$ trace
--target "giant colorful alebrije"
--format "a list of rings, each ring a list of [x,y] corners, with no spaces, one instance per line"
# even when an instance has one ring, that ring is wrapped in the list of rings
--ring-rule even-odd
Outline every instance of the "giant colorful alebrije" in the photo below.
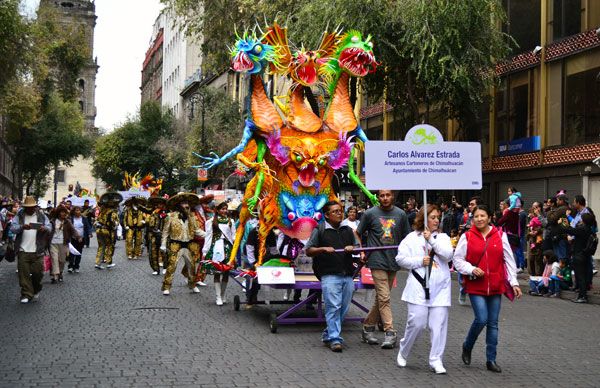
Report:
[[[376,64],[369,38],[363,42],[359,33],[353,32],[340,36],[337,32],[325,33],[318,50],[290,50],[286,29],[274,24],[260,39],[254,34],[240,37],[232,52],[232,69],[249,75],[249,91],[245,106],[246,123],[240,144],[222,157],[213,153],[203,159],[202,167],[210,168],[221,163],[230,156],[237,155],[239,164],[256,171],[246,190],[240,216],[240,222],[230,262],[234,262],[245,224],[260,199],[259,220],[259,251],[257,264],[260,265],[265,254],[265,241],[270,230],[276,227],[292,238],[306,239],[323,218],[322,207],[329,200],[338,198],[331,187],[335,171],[346,165],[351,157],[354,145],[351,141],[354,135],[363,142],[367,140],[354,115],[347,91],[350,76],[362,77],[375,69]],[[265,92],[262,74],[268,65],[275,74],[287,76],[292,80],[285,120],[281,118]],[[305,92],[310,86],[328,83],[333,95],[325,111],[315,112],[305,104]],[[374,197],[359,183],[360,188],[374,201]],[[360,181],[354,173],[355,183]]]

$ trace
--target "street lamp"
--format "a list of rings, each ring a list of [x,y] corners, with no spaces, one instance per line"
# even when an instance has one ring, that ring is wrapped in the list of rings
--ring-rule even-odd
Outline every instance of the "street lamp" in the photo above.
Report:
[[[195,108],[196,104],[201,103],[201,145],[202,149],[201,152],[204,153],[206,148],[205,125],[205,109],[207,98],[205,91],[201,88],[199,91],[193,94],[190,98],[190,111],[188,117],[191,122],[194,118],[195,114]]]

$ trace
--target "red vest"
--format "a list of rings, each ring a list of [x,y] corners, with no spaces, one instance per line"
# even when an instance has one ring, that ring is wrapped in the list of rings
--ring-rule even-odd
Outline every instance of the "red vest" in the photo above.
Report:
[[[473,280],[469,277],[465,277],[465,289],[468,294],[483,295],[492,295],[503,294],[505,291],[505,285],[506,273],[504,261],[502,238],[502,232],[492,226],[491,230],[486,237],[489,241],[485,250],[486,242],[480,232],[473,226],[467,233],[467,249],[466,260],[473,265],[482,269],[486,273],[483,277]]]

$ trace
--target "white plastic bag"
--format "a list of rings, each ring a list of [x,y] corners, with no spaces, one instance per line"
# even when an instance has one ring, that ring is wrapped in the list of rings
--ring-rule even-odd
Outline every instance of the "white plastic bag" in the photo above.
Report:
[[[120,240],[123,238],[123,229],[121,225],[119,224],[117,227],[117,239]]]

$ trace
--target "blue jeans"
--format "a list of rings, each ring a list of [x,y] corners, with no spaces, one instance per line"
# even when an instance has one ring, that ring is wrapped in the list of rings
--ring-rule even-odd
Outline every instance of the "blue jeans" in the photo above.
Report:
[[[520,246],[516,248],[513,248],[513,252],[515,259],[517,267],[518,268],[524,269],[525,267],[525,259],[524,252]]]
[[[342,324],[350,306],[354,289],[354,283],[351,276],[331,275],[326,275],[321,278],[322,295],[325,307],[325,317],[327,326],[322,335],[322,341],[330,343],[343,343],[343,339],[341,333]]]
[[[473,348],[476,341],[483,328],[487,326],[486,335],[486,360],[494,363],[496,359],[496,351],[498,339],[498,320],[501,304],[502,295],[493,295],[489,296],[475,295],[469,294],[470,300],[475,316],[475,318],[471,326],[463,345],[469,350]]]

